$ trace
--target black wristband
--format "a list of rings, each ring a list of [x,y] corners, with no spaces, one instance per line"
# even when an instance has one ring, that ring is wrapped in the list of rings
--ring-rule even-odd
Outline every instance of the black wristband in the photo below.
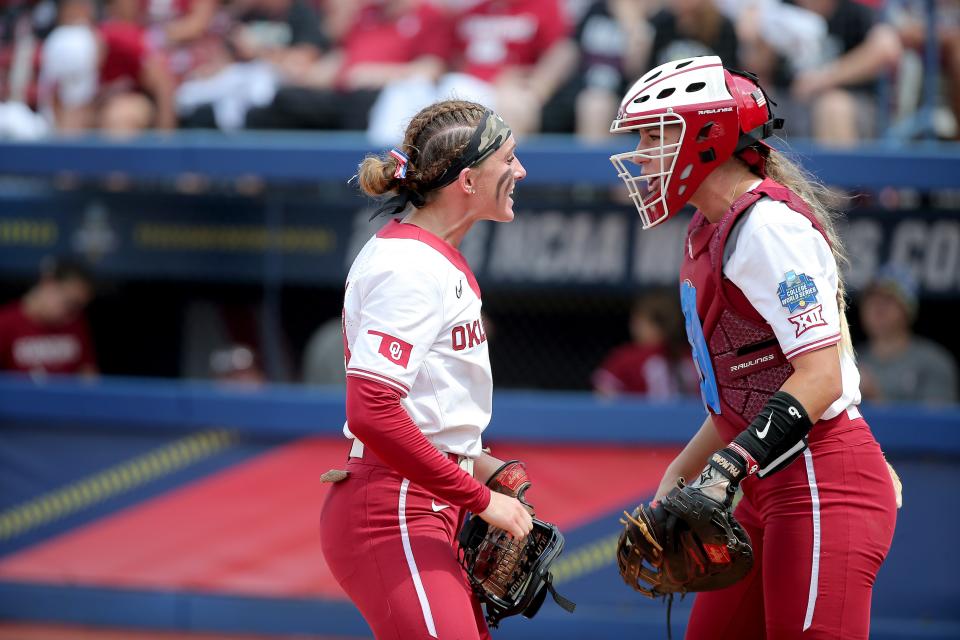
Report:
[[[762,469],[766,468],[788,453],[797,453],[803,450],[802,444],[813,425],[803,406],[789,393],[779,390],[770,399],[748,427],[734,439],[734,443],[739,444],[755,459]]]

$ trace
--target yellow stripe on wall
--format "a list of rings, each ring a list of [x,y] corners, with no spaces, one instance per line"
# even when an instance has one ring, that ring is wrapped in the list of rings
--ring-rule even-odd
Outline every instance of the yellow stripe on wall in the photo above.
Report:
[[[597,570],[614,562],[619,532],[577,549],[568,555],[561,556],[556,562],[552,564],[550,570],[554,577],[554,583],[557,584],[574,579],[583,575]]]
[[[34,499],[0,512],[0,541],[4,541],[97,504],[107,499],[130,491],[135,488],[184,468],[232,446],[236,439],[235,433],[225,429],[214,429],[193,434],[162,447],[42,495]]]

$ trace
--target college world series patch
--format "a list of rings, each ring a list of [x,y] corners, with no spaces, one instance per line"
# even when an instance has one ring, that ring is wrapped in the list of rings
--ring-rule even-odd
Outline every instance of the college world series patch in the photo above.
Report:
[[[791,313],[817,302],[818,289],[812,278],[803,273],[798,274],[794,271],[788,271],[785,275],[785,280],[780,282],[778,288],[778,295],[782,305]]]

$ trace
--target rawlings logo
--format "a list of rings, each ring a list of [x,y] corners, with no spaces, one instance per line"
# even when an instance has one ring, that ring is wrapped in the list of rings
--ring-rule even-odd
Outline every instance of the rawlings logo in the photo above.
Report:
[[[516,492],[528,478],[525,469],[522,464],[516,463],[510,465],[497,477],[497,481],[503,486],[512,491]]]
[[[717,564],[726,564],[731,562],[731,559],[725,545],[704,543],[703,546],[706,554],[711,562]]]
[[[773,360],[776,356],[773,354],[769,354],[744,362],[733,365],[729,368],[731,373]]]

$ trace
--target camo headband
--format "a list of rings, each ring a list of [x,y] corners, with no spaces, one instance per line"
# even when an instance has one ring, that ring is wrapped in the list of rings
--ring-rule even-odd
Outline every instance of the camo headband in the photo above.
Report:
[[[457,159],[436,179],[423,190],[428,191],[444,187],[454,181],[464,168],[474,167],[491,155],[511,136],[511,129],[499,115],[490,110],[485,110],[479,124],[473,133],[463,154]]]

